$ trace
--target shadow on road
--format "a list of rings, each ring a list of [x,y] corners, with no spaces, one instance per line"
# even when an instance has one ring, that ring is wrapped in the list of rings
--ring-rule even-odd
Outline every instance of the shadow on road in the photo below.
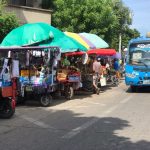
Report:
[[[71,100],[80,99],[78,100],[83,100],[85,98],[91,98],[93,96],[93,92],[89,92],[80,90],[79,91],[75,91],[75,95],[74,96]],[[58,96],[57,93],[51,97],[53,97],[53,102],[51,106],[55,106],[65,102],[69,100],[66,100],[64,96]],[[37,107],[41,105],[40,104],[38,100],[36,100],[36,96],[34,100],[26,100],[25,103],[21,104],[20,103],[16,105],[19,106],[24,106],[22,105],[27,106],[31,106],[35,107],[33,106]],[[113,87],[113,85],[106,85],[108,86],[101,87],[100,93],[99,95],[102,93],[107,92],[107,91],[112,89]],[[116,87],[115,85],[114,87]]]
[[[75,94],[74,96],[71,100],[79,99],[81,100],[85,98],[91,98],[93,94],[93,92],[90,92],[82,90],[77,90],[76,92],[75,90]],[[53,106],[58,105],[67,101],[64,96],[58,96],[58,93],[52,95],[53,99],[53,102],[51,106]],[[115,87],[118,87],[119,85],[108,84],[107,86],[104,86],[100,88],[100,94],[103,93],[107,92],[107,91],[111,90]],[[28,100],[23,104],[18,104],[17,106],[23,105],[30,106],[36,106],[34,107],[40,106],[39,102],[37,100]],[[121,84],[124,80],[125,79],[121,78],[120,82]],[[36,97],[34,98],[36,99]]]
[[[118,134],[116,133],[119,131],[121,131],[130,126],[128,121],[117,118],[105,117],[107,118],[100,118],[98,122],[89,128],[83,133],[79,136],[82,136],[79,138],[83,140],[82,141],[77,147],[72,149],[73,150],[80,150],[84,149],[89,150],[150,150],[150,141],[148,141],[141,139],[140,141],[136,142],[132,142],[132,136],[130,137],[125,137]],[[77,137],[72,140],[72,145],[76,145],[79,137]],[[72,147],[67,146],[63,149],[68,150]]]
[[[147,140],[142,139],[142,136],[137,137],[138,142],[133,142],[131,133],[127,132],[126,128],[130,128],[131,127],[129,122],[125,120],[119,119],[121,118],[107,117],[98,118],[96,117],[83,117],[81,113],[75,113],[71,111],[67,110],[45,110],[41,108],[38,109],[38,114],[36,108],[31,111],[30,108],[23,108],[27,111],[22,115],[27,115],[27,113],[32,112],[30,117],[36,119],[40,121],[53,128],[48,129],[48,127],[41,129],[34,127],[30,127],[29,124],[27,129],[24,123],[22,127],[20,124],[21,123],[16,115],[8,121],[4,120],[0,120],[1,124],[0,126],[4,126],[3,123],[7,124],[6,126],[10,125],[12,127],[14,126],[16,128],[13,122],[14,119],[17,126],[18,126],[19,132],[17,130],[11,130],[11,132],[0,132],[0,147],[4,147],[8,150],[15,148],[14,150],[16,150],[22,147],[26,150],[26,149],[41,150],[43,149],[48,150],[150,150],[150,141],[145,141]],[[72,137],[68,136],[70,132],[74,133]],[[123,132],[127,133],[127,137],[123,136]],[[26,120],[26,122],[30,121],[34,124],[31,119]],[[54,137],[54,133],[59,135]],[[32,142],[36,140],[36,144]],[[59,132],[63,134],[60,136]],[[39,118],[37,119],[37,113]],[[7,142],[4,140],[7,139]],[[61,138],[65,136],[65,138]],[[20,140],[21,142],[17,142]]]
[[[91,98],[93,94],[92,92],[86,92],[76,91],[74,96],[71,100],[67,100],[64,96],[53,95],[52,98],[53,96],[53,101],[51,105],[51,106],[55,106],[68,101],[72,101],[77,99],[81,100],[85,98],[89,98],[87,97]],[[35,100],[31,99],[26,100],[24,103],[20,103],[16,105],[19,106],[28,106],[37,107],[41,106],[39,102],[39,100],[33,99]]]

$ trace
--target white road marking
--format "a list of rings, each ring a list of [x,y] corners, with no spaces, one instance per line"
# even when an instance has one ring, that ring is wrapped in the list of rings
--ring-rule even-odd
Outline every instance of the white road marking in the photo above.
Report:
[[[90,106],[84,106],[86,105],[82,106],[75,106],[75,108],[86,108]]]
[[[102,114],[99,116],[98,115],[99,118],[96,118],[92,119],[89,121],[78,127],[74,129],[73,129],[69,132],[63,136],[62,137],[62,138],[67,139],[69,139],[75,136],[81,132],[82,131],[86,129],[94,124],[99,121],[100,118],[101,117],[103,117],[110,113],[118,107],[116,105],[115,107],[111,107],[110,109],[106,111]]]
[[[72,138],[83,131],[84,130],[91,126],[97,122],[98,122],[100,118],[101,117],[105,117],[112,112],[117,109],[120,105],[125,103],[130,100],[133,96],[132,94],[130,97],[129,95],[129,97],[122,100],[121,102],[114,106],[109,109],[103,113],[98,116],[99,118],[96,118],[92,119],[89,121],[78,127],[74,129],[73,129],[69,132],[63,136],[61,137],[64,139],[68,139]]]
[[[19,116],[19,117],[32,123],[42,128],[48,128],[55,129],[55,128],[47,124],[45,124],[45,123],[32,118],[24,115],[23,115]]]
[[[134,95],[130,95],[130,96],[122,100],[120,103],[123,104],[129,101],[133,96]]]
[[[94,118],[89,121],[78,127],[73,129],[69,132],[63,136],[61,137],[67,139],[68,139],[72,138],[83,131],[84,130],[88,128],[97,122],[98,122],[101,117],[105,117],[109,114],[115,110],[121,105],[129,101],[133,96],[133,94],[131,95],[130,96],[126,98],[121,101],[116,105],[103,112],[103,113],[98,116],[96,117],[98,118]],[[39,121],[33,118],[29,117],[25,115],[20,115],[18,114],[19,117],[24,119],[25,120],[26,120],[42,128],[57,129],[41,121]],[[96,105],[106,106],[106,104],[102,104],[95,102],[88,102],[86,101],[84,102]],[[77,108],[85,107],[87,106],[73,106]],[[70,105],[68,108],[66,105],[65,109],[70,108]],[[49,110],[49,109],[50,108],[46,109]],[[63,109],[65,108],[60,108]],[[51,110],[53,110],[52,108]]]
[[[105,115],[106,113],[106,115],[111,113],[112,112],[116,109],[117,109],[118,105],[111,107],[110,109],[104,112]]]
[[[80,133],[81,131],[86,129],[97,122],[99,119],[100,118],[95,118],[85,123],[79,127],[78,127],[74,129],[70,131],[72,132],[69,132],[65,135],[61,138],[63,138],[68,139],[73,137]]]

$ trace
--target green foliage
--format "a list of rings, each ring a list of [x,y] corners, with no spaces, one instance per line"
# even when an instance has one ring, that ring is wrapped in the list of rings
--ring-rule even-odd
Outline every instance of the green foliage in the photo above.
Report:
[[[114,13],[116,17],[116,22],[115,20],[114,28],[108,33],[111,33],[112,36],[111,39],[107,40],[111,43],[110,45],[115,48],[118,49],[119,41],[118,42],[119,38],[119,34],[121,33],[122,37],[122,45],[126,47],[127,47],[128,42],[131,38],[135,38],[141,35],[140,34],[136,29],[131,29],[129,28],[132,23],[132,13],[129,8],[125,6],[123,2],[120,0],[113,0],[113,4],[112,5],[113,9],[113,13]],[[110,38],[109,35],[108,37]]]
[[[60,28],[65,31],[65,30],[75,32],[85,32],[96,33],[99,35],[104,36],[104,34],[111,26],[111,22],[113,22],[114,18],[113,14],[112,13],[112,9],[108,2],[105,0],[81,0],[83,1],[77,0],[54,0],[54,6],[55,4],[54,12],[52,20],[52,24],[55,26]]]
[[[126,47],[127,47],[127,45],[130,39],[132,38],[136,38],[140,36],[140,33],[135,29],[131,29],[128,27],[126,27],[126,29],[122,35],[122,45]],[[127,35],[128,35],[128,36],[127,37]]]
[[[118,48],[119,39],[118,39],[120,32],[122,35],[123,44],[126,45],[128,42],[128,40],[134,37],[139,36],[139,32],[137,30],[128,28],[132,22],[131,12],[129,8],[125,6],[122,0],[69,0],[54,0],[50,2],[54,3],[53,4],[53,8],[54,12],[52,15],[52,25],[64,31],[68,31],[77,33],[82,32],[92,33],[96,34],[102,38],[113,48],[118,49]]]
[[[19,26],[19,22],[17,18],[14,14],[10,13],[6,13],[4,10],[4,6],[6,5],[6,1],[4,0],[0,0],[0,43],[6,35],[13,29]]]

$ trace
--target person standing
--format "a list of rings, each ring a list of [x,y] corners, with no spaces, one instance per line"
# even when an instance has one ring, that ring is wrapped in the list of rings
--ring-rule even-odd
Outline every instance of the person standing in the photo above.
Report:
[[[120,66],[118,61],[119,60],[115,58],[114,61],[114,69],[116,73],[117,78],[120,79],[120,74],[119,69],[120,71]]]
[[[94,89],[97,94],[99,94],[100,89],[99,89],[97,85],[99,78],[101,69],[101,65],[100,62],[98,62],[96,58],[94,58],[93,67],[93,83]]]

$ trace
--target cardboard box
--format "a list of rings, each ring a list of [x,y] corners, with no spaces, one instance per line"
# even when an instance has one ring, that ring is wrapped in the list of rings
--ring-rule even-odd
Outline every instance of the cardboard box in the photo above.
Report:
[[[21,76],[23,76],[28,77],[29,75],[29,70],[21,70]],[[36,72],[34,70],[30,70],[30,76],[34,76]]]

